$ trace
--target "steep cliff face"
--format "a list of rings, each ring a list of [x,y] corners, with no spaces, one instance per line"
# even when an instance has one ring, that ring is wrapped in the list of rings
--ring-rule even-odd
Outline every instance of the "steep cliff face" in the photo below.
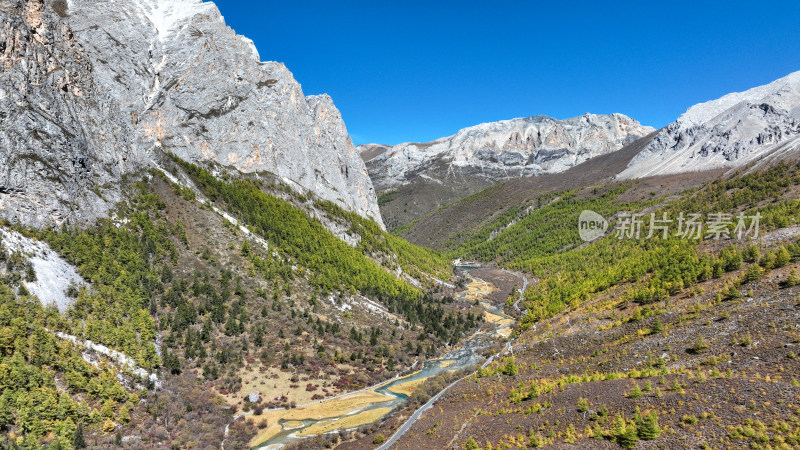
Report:
[[[0,63],[2,70],[0,77],[0,213],[4,218],[36,226],[67,221],[79,222],[104,214],[120,197],[118,181],[123,173],[135,170],[144,163],[144,153],[135,144],[135,131],[112,94],[96,83],[92,60],[82,48],[69,26],[53,11],[40,2],[0,3]]]
[[[229,169],[244,172],[272,172],[321,197],[382,223],[373,188],[365,167],[351,141],[340,114],[327,95],[305,97],[300,86],[282,63],[261,62],[253,43],[227,27],[215,4],[198,0],[108,0],[99,5],[89,0],[54,1],[28,0],[3,8],[3,62],[1,113],[9,117],[0,134],[9,163],[2,167],[0,199],[5,215],[33,225],[64,222],[69,216],[82,223],[104,213],[120,194],[114,188],[121,175],[146,167],[163,151],[193,162],[214,162]],[[32,146],[28,144],[45,130],[46,138]],[[65,162],[77,160],[76,168],[64,167]],[[36,202],[48,201],[46,209]]]
[[[424,144],[406,143],[391,147],[363,146],[359,148],[367,161],[369,170],[378,189],[384,191],[405,184],[415,176],[429,177],[441,181],[462,174],[476,174],[494,181],[513,177],[562,172],[588,159],[618,150],[624,145],[652,132],[652,128],[640,125],[637,121],[621,114],[601,115],[586,114],[582,116],[564,120],[558,120],[545,116],[537,116],[483,124],[461,130],[455,135]]]
[[[682,173],[739,166],[767,156],[777,150],[786,151],[788,146],[793,150],[800,148],[800,142],[796,142],[800,134],[800,72],[796,72],[769,84],[738,93],[732,93],[715,100],[693,106],[674,122],[661,131],[650,145],[632,160],[629,166],[620,174],[619,178],[637,178],[655,175]]]

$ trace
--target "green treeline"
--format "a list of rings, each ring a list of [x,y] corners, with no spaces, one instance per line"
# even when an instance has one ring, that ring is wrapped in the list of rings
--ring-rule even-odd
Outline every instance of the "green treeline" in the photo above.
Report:
[[[116,214],[119,219],[100,219],[95,227],[88,229],[70,228],[52,229],[31,233],[37,238],[46,242],[64,258],[76,266],[79,274],[91,283],[92,289],[80,289],[74,304],[67,313],[69,319],[65,332],[112,347],[134,358],[138,364],[149,370],[161,364],[154,345],[157,328],[149,312],[151,300],[164,290],[163,272],[170,270],[179,255],[171,239],[180,233],[179,227],[170,224],[162,214],[165,204],[154,194],[148,193],[144,185],[140,183],[135,186],[136,194],[132,199],[119,205]]]
[[[54,335],[53,329],[69,329],[69,321],[54,308],[43,308],[39,300],[26,294],[22,283],[18,287],[19,295],[14,292],[19,279],[7,264],[5,274],[0,281],[0,431],[4,437],[0,441],[0,447],[36,449],[46,446],[50,448],[71,449],[83,440],[82,426],[113,421],[124,423],[130,420],[130,412],[139,402],[138,395],[129,393],[118,383],[114,368],[97,369],[83,359],[81,348]],[[7,262],[13,259],[0,244],[0,262]]]
[[[310,218],[307,214],[275,196],[266,193],[253,181],[245,179],[226,181],[219,180],[203,169],[181,161],[184,168],[194,177],[210,198],[224,201],[227,209],[238,216],[254,232],[263,237],[279,252],[309,270],[310,282],[324,295],[340,290],[356,292],[390,301],[402,299],[410,301],[421,298],[419,291],[387,271],[374,261],[365,257],[363,253],[391,252],[396,251],[400,257],[400,265],[411,273],[429,270],[434,271],[442,266],[443,258],[430,251],[417,248],[379,230],[375,223],[337,209],[330,203],[319,203],[329,211],[333,211],[338,215],[346,215],[361,238],[360,248],[353,248],[327,230],[318,220]]]
[[[513,208],[464,242],[452,255],[483,260],[496,260],[502,265],[531,274],[539,280],[525,294],[528,313],[522,322],[524,327],[578,305],[597,294],[626,283],[625,298],[643,305],[662,300],[698,283],[740,269],[747,262],[757,262],[765,269],[776,267],[776,261],[785,262],[797,260],[800,255],[800,246],[793,244],[760,258],[758,248],[741,241],[716,251],[702,245],[702,240],[674,236],[679,213],[700,213],[706,220],[711,213],[761,215],[760,233],[791,225],[800,220],[800,200],[784,196],[800,183],[800,171],[796,165],[780,164],[765,171],[718,180],[665,203],[663,199],[632,202],[621,201],[620,197],[629,187],[622,185],[581,199],[574,191],[539,197],[527,215],[523,207]],[[594,210],[612,221],[606,238],[584,245],[578,234],[578,217],[582,210]],[[618,239],[613,233],[616,215],[623,212],[636,213],[646,211],[639,239]],[[660,217],[664,212],[674,221],[668,239],[655,237],[648,240],[650,211]],[[737,222],[735,217],[727,228],[732,237]]]

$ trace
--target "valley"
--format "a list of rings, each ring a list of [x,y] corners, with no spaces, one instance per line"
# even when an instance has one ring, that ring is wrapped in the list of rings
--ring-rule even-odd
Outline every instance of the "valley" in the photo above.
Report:
[[[699,448],[800,449],[800,72],[684,108],[658,130],[622,113],[571,113],[562,119],[539,114],[499,121],[492,111],[473,116],[495,121],[455,127],[455,134],[423,142],[354,145],[367,139],[357,126],[351,135],[331,95],[307,95],[285,63],[262,60],[254,42],[231,29],[216,4],[201,0],[107,0],[19,0],[0,4],[0,448],[17,450],[130,449],[314,449]],[[292,22],[291,40],[324,25]],[[277,38],[264,48],[279,57],[286,42]],[[312,55],[327,55],[327,38],[315,40]],[[387,129],[401,126],[393,113],[380,117]],[[411,86],[442,86],[404,74]],[[364,85],[361,99],[384,103]],[[259,32],[279,30],[274,21],[258,25]],[[370,51],[370,77],[381,60]],[[356,75],[337,66],[335,80]],[[345,97],[343,111],[355,111],[353,97]]]
[[[512,320],[486,298],[494,290],[486,281],[471,277],[465,291],[459,293],[455,300],[469,303],[480,302],[485,311],[487,330],[478,332],[440,358],[424,361],[416,371],[417,361],[408,369],[411,373],[366,389],[286,410],[270,410],[244,419],[265,430],[253,439],[250,444],[256,448],[275,448],[298,441],[304,437],[336,431],[343,432],[375,423],[380,419],[384,419],[406,401],[426,380],[443,372],[455,372],[474,369],[484,360],[478,351],[488,346],[492,341],[491,337],[507,338]]]

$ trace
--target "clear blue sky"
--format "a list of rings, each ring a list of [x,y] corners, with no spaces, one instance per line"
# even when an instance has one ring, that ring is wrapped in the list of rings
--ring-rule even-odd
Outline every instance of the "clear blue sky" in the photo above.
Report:
[[[329,93],[340,110],[355,143],[425,141],[455,133],[458,129],[484,122],[542,114],[562,119],[587,113],[625,113],[646,125],[662,127],[675,119],[691,105],[772,81],[800,69],[800,1],[690,1],[650,2],[508,1],[504,2],[450,1],[270,1],[216,0],[230,27],[254,40],[263,60],[283,61],[303,86],[305,94]]]

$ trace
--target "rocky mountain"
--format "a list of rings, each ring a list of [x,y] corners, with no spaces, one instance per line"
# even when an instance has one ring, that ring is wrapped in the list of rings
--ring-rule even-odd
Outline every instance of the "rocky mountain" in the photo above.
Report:
[[[383,193],[380,199],[382,215],[390,230],[410,222],[438,208],[480,191],[505,179],[563,172],[592,158],[613,152],[654,131],[623,114],[600,115],[587,114],[570,119],[558,120],[544,115],[483,124],[463,129],[454,135],[423,144],[406,142],[392,147],[375,144],[358,146],[378,192]]]
[[[699,171],[740,166],[768,156],[775,152],[800,148],[800,72],[796,72],[771,83],[742,92],[728,94],[718,99],[693,106],[674,122],[659,132],[651,144],[632,160],[627,168],[620,174],[619,178],[638,178],[647,176]]]
[[[384,191],[405,183],[415,176],[445,180],[456,173],[477,174],[496,180],[508,178],[561,172],[591,158],[612,152],[633,141],[648,134],[654,130],[622,114],[600,115],[587,114],[562,121],[546,116],[535,116],[482,124],[463,129],[454,135],[423,144],[405,143],[390,147],[373,145],[359,147],[362,155],[366,156],[368,169],[379,191]],[[447,165],[447,172],[427,170],[441,161]]]
[[[120,179],[157,164],[163,153],[170,152],[185,160],[248,173],[272,172],[300,191],[306,190],[382,224],[371,180],[349,136],[339,112],[328,95],[306,97],[288,69],[279,62],[262,62],[253,43],[228,27],[215,4],[198,0],[109,0],[99,7],[96,2],[85,0],[28,0],[0,3],[0,63],[3,69],[0,79],[0,153],[4,162],[0,167],[0,210],[5,218],[36,226],[62,222],[85,223],[105,214],[121,198]]]

